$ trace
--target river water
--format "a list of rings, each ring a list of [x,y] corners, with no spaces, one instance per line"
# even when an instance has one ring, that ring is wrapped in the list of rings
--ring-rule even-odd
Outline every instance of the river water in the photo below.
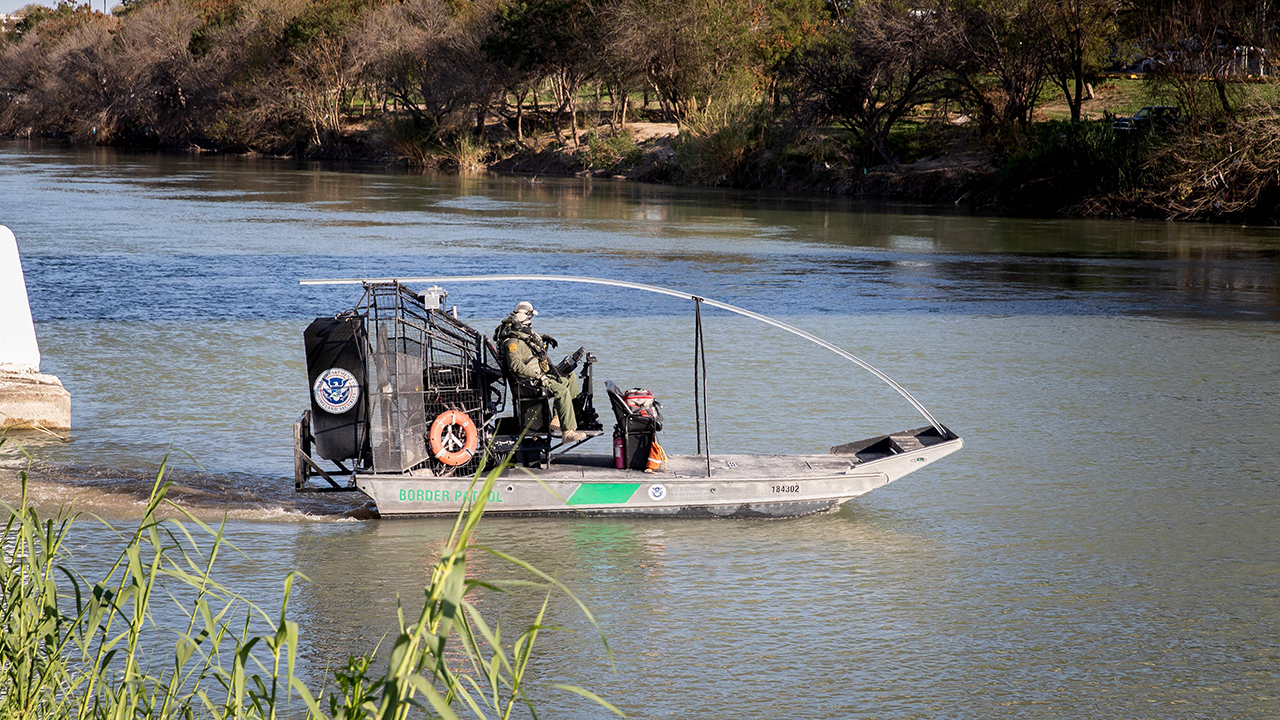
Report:
[[[359,498],[292,494],[290,424],[308,401],[300,334],[310,318],[351,306],[358,290],[297,286],[300,278],[521,272],[602,276],[684,289],[782,318],[856,353],[899,381],[967,442],[964,451],[832,513],[782,522],[485,518],[482,540],[555,573],[593,609],[613,653],[613,669],[598,639],[568,602],[553,603],[553,621],[570,630],[544,637],[534,696],[544,718],[604,717],[605,711],[548,687],[553,682],[581,683],[637,718],[1272,718],[1280,712],[1280,232],[1267,228],[975,217],[936,208],[869,207],[850,201],[568,179],[429,176],[262,159],[143,154],[0,142],[0,220],[17,234],[46,371],[58,375],[73,395],[71,442],[22,433],[15,438],[34,456],[34,497],[48,506],[67,502],[122,524],[135,515],[160,459],[169,452],[181,500],[202,515],[231,517],[229,536],[246,554],[221,568],[223,582],[268,602],[293,568],[308,576],[293,598],[313,672],[373,647],[394,625],[397,596],[413,607],[448,526],[439,520],[353,520]],[[758,452],[823,452],[830,445],[924,424],[908,405],[869,375],[814,346],[735,316],[708,314],[711,447]],[[539,329],[598,353],[598,377],[655,389],[671,416],[664,442],[673,452],[693,451],[691,307],[673,299],[569,285],[447,287],[462,318],[488,330],[520,298],[539,306]],[[484,598],[495,613],[515,623],[541,601],[539,593]],[[111,536],[87,519],[72,550],[90,568]],[[482,571],[515,576],[490,563]]]

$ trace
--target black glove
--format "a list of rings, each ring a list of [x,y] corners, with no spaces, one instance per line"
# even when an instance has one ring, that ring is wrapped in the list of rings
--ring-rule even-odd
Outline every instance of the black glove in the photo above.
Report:
[[[549,335],[544,334],[540,336],[544,344],[552,348],[558,347],[558,343],[553,337]]]

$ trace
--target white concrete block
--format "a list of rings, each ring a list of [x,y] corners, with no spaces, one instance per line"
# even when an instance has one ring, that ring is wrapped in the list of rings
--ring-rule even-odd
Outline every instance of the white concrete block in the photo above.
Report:
[[[56,376],[39,374],[40,356],[15,237],[7,227],[0,226],[0,428],[33,428],[70,429],[70,396]]]
[[[23,372],[39,372],[40,356],[15,236],[7,227],[0,225],[0,371]]]

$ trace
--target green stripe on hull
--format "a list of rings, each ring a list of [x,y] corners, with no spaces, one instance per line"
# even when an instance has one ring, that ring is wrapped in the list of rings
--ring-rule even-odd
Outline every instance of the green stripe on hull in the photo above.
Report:
[[[586,505],[626,503],[639,487],[641,483],[582,483],[565,503],[569,505]]]

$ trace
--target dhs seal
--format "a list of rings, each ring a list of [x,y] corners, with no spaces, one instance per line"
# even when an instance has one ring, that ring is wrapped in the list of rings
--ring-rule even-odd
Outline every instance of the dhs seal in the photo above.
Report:
[[[653,500],[658,501],[662,500],[665,496],[667,491],[664,485],[660,484],[654,484],[649,487],[648,492],[649,497]]]
[[[360,389],[355,377],[351,372],[341,368],[331,368],[321,373],[317,378],[313,387],[313,397],[317,405],[323,410],[331,414],[342,414],[352,409],[359,400]]]

